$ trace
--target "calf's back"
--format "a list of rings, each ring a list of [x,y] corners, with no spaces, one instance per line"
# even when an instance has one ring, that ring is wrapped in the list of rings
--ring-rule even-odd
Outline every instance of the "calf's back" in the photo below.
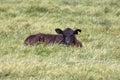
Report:
[[[44,42],[45,44],[52,43],[62,43],[63,39],[63,36],[61,35],[56,35],[48,34],[38,33],[40,34],[31,35],[25,39],[24,43],[27,45],[31,45],[41,43],[39,42]]]

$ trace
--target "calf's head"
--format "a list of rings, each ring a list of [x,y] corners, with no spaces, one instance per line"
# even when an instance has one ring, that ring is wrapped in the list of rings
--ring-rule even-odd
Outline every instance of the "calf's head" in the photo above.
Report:
[[[75,39],[76,41],[75,35],[77,35],[80,31],[81,33],[81,29],[71,30],[73,29],[67,28],[64,30],[62,30],[58,28],[54,30],[59,34],[62,34],[63,36],[64,43],[68,45],[74,43]]]

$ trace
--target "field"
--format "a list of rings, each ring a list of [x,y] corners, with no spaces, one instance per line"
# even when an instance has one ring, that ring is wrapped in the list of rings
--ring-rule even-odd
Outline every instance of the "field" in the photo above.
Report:
[[[0,80],[120,80],[120,0],[0,0]],[[82,29],[81,35],[76,35],[77,39],[83,43],[83,48],[68,46],[70,47],[60,44],[55,44],[51,45],[51,44],[47,45],[43,44],[31,46],[25,46],[23,43],[26,37],[32,34],[41,32],[45,33],[56,34],[55,29],[56,28],[66,29],[64,28],[69,27],[73,29],[79,28]]]

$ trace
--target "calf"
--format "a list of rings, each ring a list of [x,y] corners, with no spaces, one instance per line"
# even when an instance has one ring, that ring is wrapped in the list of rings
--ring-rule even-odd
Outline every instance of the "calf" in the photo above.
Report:
[[[77,29],[73,31],[71,28],[67,28],[64,30],[62,30],[58,28],[54,30],[58,33],[58,35],[50,34],[45,34],[41,33],[33,35],[30,35],[29,38],[28,36],[24,42],[26,45],[39,44],[37,43],[44,42],[45,44],[52,43],[52,44],[56,43],[70,45],[74,45],[75,46],[82,47],[82,43],[76,39],[75,35],[77,35],[80,31],[81,33],[81,29]]]

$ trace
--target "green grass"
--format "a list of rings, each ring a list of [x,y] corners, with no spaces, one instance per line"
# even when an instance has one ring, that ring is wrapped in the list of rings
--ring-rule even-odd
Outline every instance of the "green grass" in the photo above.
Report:
[[[0,0],[0,80],[120,80],[120,0]],[[82,34],[75,37],[83,43],[83,48],[79,48],[70,46],[68,47],[64,45],[59,44],[49,45],[40,44],[40,45],[29,46],[25,46],[23,43],[26,37],[32,34],[41,32],[46,33],[56,34],[54,30],[56,28],[66,29],[64,28],[69,27],[73,29],[79,28],[82,29]]]

